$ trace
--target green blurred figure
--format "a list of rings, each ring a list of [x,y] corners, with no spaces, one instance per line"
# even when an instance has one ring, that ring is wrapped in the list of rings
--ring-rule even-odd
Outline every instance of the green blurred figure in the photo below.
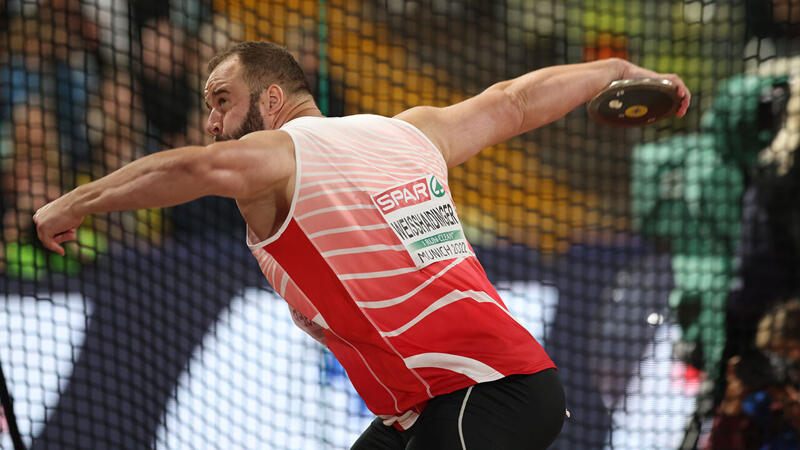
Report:
[[[670,306],[682,330],[681,342],[676,346],[677,356],[693,366],[703,370],[712,384],[717,378],[726,341],[725,322],[726,301],[735,275],[734,259],[740,237],[742,214],[742,199],[749,171],[756,165],[759,152],[770,144],[775,134],[775,109],[772,104],[773,92],[786,87],[786,77],[766,77],[738,75],[723,82],[719,87],[711,109],[704,114],[700,132],[641,145],[634,149],[631,190],[633,222],[636,230],[646,236],[668,244],[671,251],[674,276],[674,287],[670,299]]]

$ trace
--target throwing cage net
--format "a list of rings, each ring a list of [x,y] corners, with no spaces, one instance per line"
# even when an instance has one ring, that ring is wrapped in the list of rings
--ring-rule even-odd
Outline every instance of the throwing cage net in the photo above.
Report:
[[[794,292],[800,283],[797,145],[800,4],[786,0],[592,0],[0,0],[0,174],[3,230],[0,253],[0,364],[5,380],[0,438],[3,448],[197,448],[346,449],[373,418],[330,353],[293,325],[286,304],[270,289],[245,244],[244,225],[232,201],[211,197],[173,208],[106,214],[88,217],[64,258],[42,249],[30,216],[48,201],[146,154],[182,145],[207,143],[201,97],[208,58],[237,41],[263,39],[287,46],[305,70],[322,111],[332,116],[366,112],[391,116],[414,105],[448,105],[480,92],[491,84],[545,66],[619,56],[658,71],[679,73],[694,94],[688,117],[633,130],[597,126],[581,107],[557,122],[486,150],[450,173],[450,185],[467,234],[487,272],[512,311],[543,345],[559,367],[571,414],[554,448],[690,448],[706,445],[731,359],[754,345],[759,318]],[[785,383],[797,383],[789,363],[784,367]]]

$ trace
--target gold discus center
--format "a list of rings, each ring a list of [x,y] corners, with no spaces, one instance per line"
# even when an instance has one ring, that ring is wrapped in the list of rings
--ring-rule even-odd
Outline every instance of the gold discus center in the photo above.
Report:
[[[633,118],[638,118],[643,116],[648,113],[648,108],[643,105],[634,105],[626,109],[624,113],[626,117]]]

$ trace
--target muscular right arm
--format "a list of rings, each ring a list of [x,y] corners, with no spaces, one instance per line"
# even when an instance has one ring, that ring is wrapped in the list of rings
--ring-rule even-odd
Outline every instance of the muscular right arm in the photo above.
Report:
[[[689,105],[690,93],[678,76],[661,74],[636,66],[626,61],[615,58],[586,63],[548,67],[528,73],[517,78],[497,83],[478,95],[457,104],[442,108],[430,107],[416,107],[399,114],[396,118],[412,123],[427,135],[439,148],[450,167],[460,164],[483,149],[559,119],[578,106],[588,101],[613,81],[626,78],[657,77],[668,79],[676,84],[683,102],[677,114],[681,118]]]
[[[264,131],[249,135],[242,139],[203,146],[186,147],[155,153],[137,160],[93,182],[80,186],[41,208],[34,216],[40,240],[46,247],[63,255],[64,251],[60,243],[74,238],[76,230],[86,215],[104,212],[175,206],[204,196],[213,195],[242,199],[253,198],[288,181],[294,173],[294,163],[291,140],[286,133],[278,131]]]

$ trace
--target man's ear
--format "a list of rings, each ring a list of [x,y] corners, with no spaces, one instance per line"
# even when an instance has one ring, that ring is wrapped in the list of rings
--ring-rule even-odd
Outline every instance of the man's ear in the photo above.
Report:
[[[260,100],[262,112],[268,115],[274,115],[280,110],[285,102],[285,98],[284,93],[280,86],[272,83],[262,94]]]

